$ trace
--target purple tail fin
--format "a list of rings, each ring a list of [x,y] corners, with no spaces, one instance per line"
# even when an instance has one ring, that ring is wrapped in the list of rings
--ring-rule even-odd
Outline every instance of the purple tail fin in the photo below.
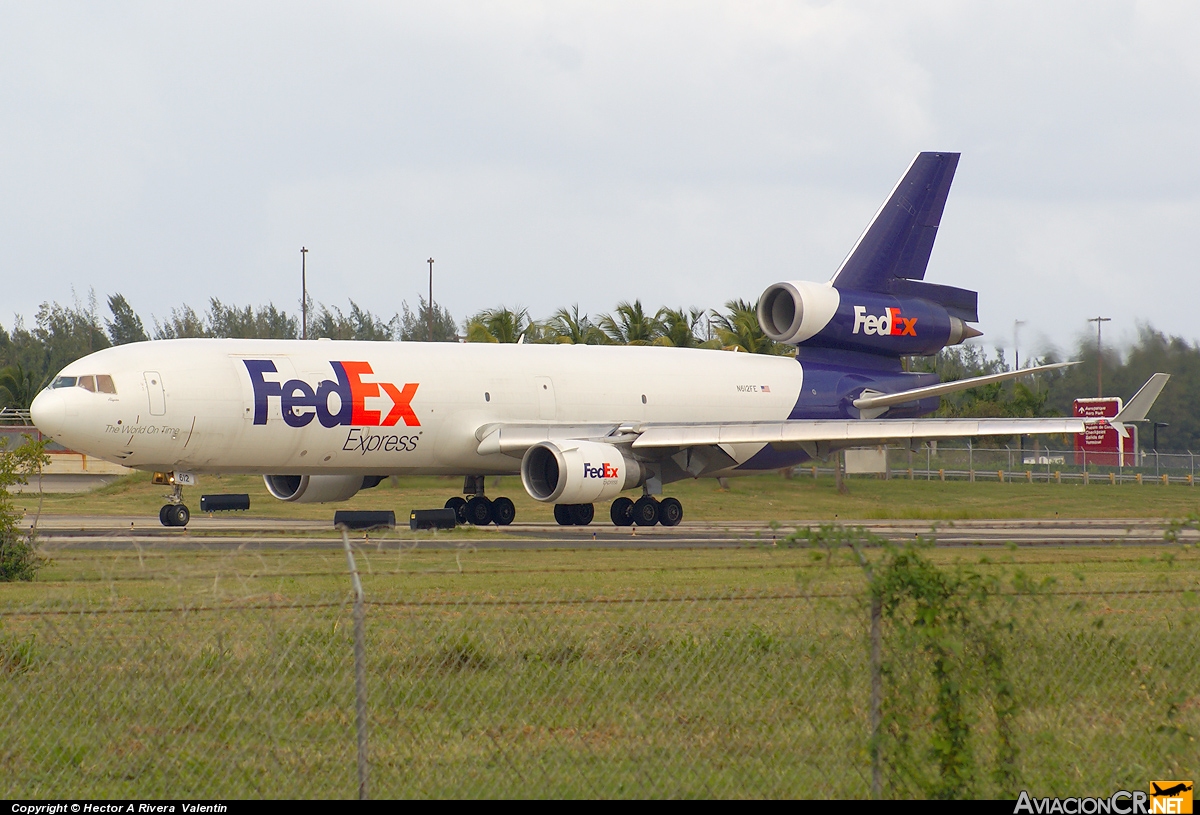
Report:
[[[977,293],[962,289],[925,283],[923,280],[960,153],[922,152],[915,159],[834,276],[832,282],[835,288],[921,298],[941,304],[951,314],[969,322],[977,321]]]

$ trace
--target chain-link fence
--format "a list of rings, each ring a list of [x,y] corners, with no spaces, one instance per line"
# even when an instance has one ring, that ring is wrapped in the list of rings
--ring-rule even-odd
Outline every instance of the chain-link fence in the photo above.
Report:
[[[1196,485],[1200,459],[1192,452],[1170,453],[1142,450],[1127,453],[1122,457],[1114,453],[1093,453],[1031,444],[1027,447],[992,447],[950,446],[934,442],[911,449],[887,447],[869,472],[894,479],[1080,483],[1094,485],[1125,483]],[[831,476],[833,463],[821,461],[794,468],[793,475]]]
[[[493,555],[483,564],[468,550],[428,556],[378,544],[357,550],[364,602],[360,685],[356,691],[355,591],[332,554],[257,552],[195,555],[110,553],[57,554],[55,579],[12,589],[0,611],[0,783],[6,796],[191,797],[389,797],[835,797],[968,795],[1091,794],[1144,787],[1150,777],[1188,777],[1200,754],[1200,636],[1200,558],[1184,547],[1088,562],[1041,556],[973,566],[995,590],[986,603],[962,605],[935,637],[920,586],[897,605],[882,607],[858,565],[829,551],[766,546],[747,552]]]

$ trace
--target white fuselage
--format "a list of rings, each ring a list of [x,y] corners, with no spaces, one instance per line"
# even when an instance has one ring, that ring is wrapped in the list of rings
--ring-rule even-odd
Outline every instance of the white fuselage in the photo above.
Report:
[[[44,390],[32,408],[39,429],[73,450],[139,469],[207,473],[364,474],[510,474],[519,471],[520,458],[501,453],[479,454],[481,434],[488,424],[616,424],[784,421],[797,403],[804,376],[796,359],[719,351],[652,347],[192,339],[145,342],[106,349],[67,365],[60,377],[110,376],[115,394],[68,385]],[[351,372],[358,403],[344,410],[337,386],[337,361]],[[764,445],[736,445],[734,457],[740,465]],[[259,361],[258,404],[254,377],[246,361]],[[318,411],[312,399],[324,399]]]

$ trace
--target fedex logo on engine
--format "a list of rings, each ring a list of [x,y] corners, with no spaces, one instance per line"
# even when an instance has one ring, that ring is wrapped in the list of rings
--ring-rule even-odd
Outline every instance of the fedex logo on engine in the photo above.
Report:
[[[374,375],[370,363],[358,361],[329,361],[336,379],[321,381],[315,389],[305,381],[297,379],[281,382],[268,379],[268,375],[278,372],[272,360],[244,359],[253,389],[254,411],[253,423],[258,426],[267,424],[268,398],[278,398],[281,402],[281,412],[285,423],[292,427],[305,427],[316,417],[322,426],[329,428],[341,425],[366,427],[395,426],[402,418],[406,426],[421,426],[411,404],[419,383],[407,383],[401,389],[388,382],[370,381],[363,378]],[[379,410],[366,409],[365,399],[381,397],[381,390],[393,402],[386,416]]]
[[[618,474],[618,468],[606,463],[594,466],[586,461],[583,466],[584,478],[616,479]]]
[[[918,317],[908,318],[901,316],[901,309],[891,307],[885,308],[885,315],[879,316],[866,314],[866,306],[854,306],[854,322],[852,334],[862,333],[867,335],[892,336],[917,336],[915,328]]]

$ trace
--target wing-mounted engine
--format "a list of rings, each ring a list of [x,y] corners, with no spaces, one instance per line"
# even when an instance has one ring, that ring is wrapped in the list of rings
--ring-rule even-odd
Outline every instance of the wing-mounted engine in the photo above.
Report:
[[[560,504],[589,504],[616,497],[622,491],[642,484],[643,472],[639,463],[616,446],[600,442],[565,440],[551,440],[538,443],[528,448],[524,455],[521,466],[522,482],[529,495],[540,502]]]
[[[382,481],[382,476],[340,475],[264,475],[264,481],[268,490],[272,496],[280,500],[298,503],[323,503],[344,501],[352,497],[360,490],[376,486]]]
[[[947,346],[957,344],[981,333],[939,304],[922,298],[898,296],[873,292],[839,289],[831,285],[800,281],[786,281],[769,286],[759,299],[758,318],[765,335],[778,342],[813,347],[827,347],[893,356],[930,355]]]

